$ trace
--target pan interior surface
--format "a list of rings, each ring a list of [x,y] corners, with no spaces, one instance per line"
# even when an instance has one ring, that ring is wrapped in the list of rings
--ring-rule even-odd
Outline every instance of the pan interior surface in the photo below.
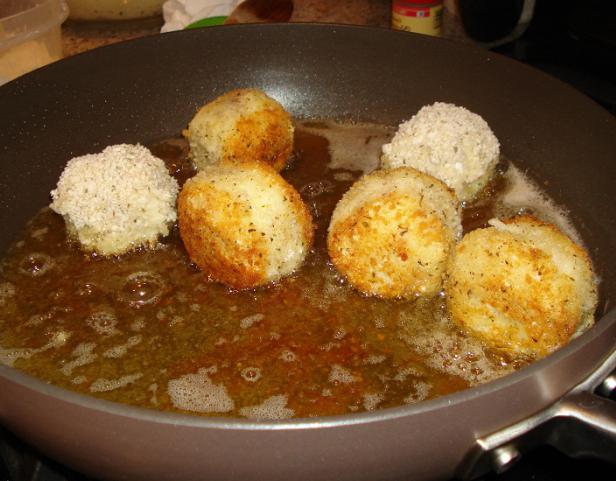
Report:
[[[68,158],[98,150],[109,144],[147,142],[179,134],[200,105],[233,88],[258,87],[271,95],[298,119],[327,119],[395,125],[408,118],[422,106],[437,101],[456,103],[484,116],[500,140],[504,154],[539,182],[557,203],[565,206],[590,252],[601,281],[604,314],[616,285],[614,247],[616,239],[616,221],[603,206],[610,205],[610,180],[616,177],[614,123],[610,115],[570,88],[542,74],[491,53],[425,37],[374,29],[310,25],[276,25],[268,26],[238,26],[168,34],[109,47],[63,61],[22,78],[0,89],[0,101],[5,112],[0,120],[0,201],[3,229],[0,248],[4,252],[28,219],[48,202],[48,196]],[[584,337],[530,370],[571,355],[584,343]],[[530,374],[522,372],[498,382],[497,387]],[[437,408],[446,400],[428,404]]]

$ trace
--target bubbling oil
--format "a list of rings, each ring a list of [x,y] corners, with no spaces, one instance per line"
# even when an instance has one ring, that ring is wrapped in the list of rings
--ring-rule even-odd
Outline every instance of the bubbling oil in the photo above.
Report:
[[[367,297],[353,290],[329,263],[326,250],[326,235],[331,213],[343,193],[362,175],[378,167],[381,144],[389,141],[395,130],[387,126],[311,121],[297,124],[294,159],[282,175],[297,189],[312,211],[316,225],[315,244],[303,267],[294,275],[266,288],[237,292],[211,282],[190,263],[176,229],[157,249],[134,252],[115,259],[84,255],[68,241],[62,219],[46,208],[29,223],[23,235],[11,248],[0,267],[0,361],[53,384],[113,401],[157,409],[218,416],[240,416],[252,419],[278,419],[342,414],[414,403],[447,394],[501,377],[524,365],[512,363],[456,329],[447,318],[443,297],[410,301],[389,301]],[[573,238],[579,240],[564,210],[555,205],[512,162],[502,161],[486,195],[464,209],[465,230],[486,226],[489,219],[531,211],[535,216],[558,225]],[[174,138],[151,144],[152,153],[163,158],[180,183],[193,174],[184,139]]]

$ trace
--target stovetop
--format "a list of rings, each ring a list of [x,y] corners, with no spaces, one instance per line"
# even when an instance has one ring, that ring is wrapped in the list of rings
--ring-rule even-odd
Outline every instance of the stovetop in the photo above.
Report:
[[[616,3],[612,0],[536,0],[536,6],[533,18],[527,31],[517,41],[492,49],[497,52],[528,64],[573,86],[616,115]]]
[[[593,0],[582,2],[566,0],[537,0],[535,14],[528,30],[522,37],[512,43],[495,48],[495,51],[540,69],[574,86],[616,115],[616,37],[616,3],[611,0]],[[508,471],[499,475],[493,474],[484,477],[481,481],[578,481],[583,479],[608,480],[616,479],[616,466],[597,460],[574,460],[549,447],[541,447],[527,454]],[[90,479],[50,460],[0,427],[0,481],[84,481]]]

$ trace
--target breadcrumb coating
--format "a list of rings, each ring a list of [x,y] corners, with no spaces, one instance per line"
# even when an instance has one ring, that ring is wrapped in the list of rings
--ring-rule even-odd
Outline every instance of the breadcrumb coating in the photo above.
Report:
[[[455,195],[445,184],[430,176],[407,167],[374,172],[363,177],[352,186],[337,204],[330,223],[327,242],[329,255],[335,267],[357,289],[366,294],[389,298],[410,298],[435,295],[441,288],[447,259],[456,239],[461,235],[459,203]]]
[[[238,289],[260,286],[270,283],[290,274],[301,265],[312,244],[313,234],[312,219],[308,209],[295,189],[289,184],[270,166],[257,162],[244,162],[237,164],[224,164],[206,167],[194,177],[186,182],[178,198],[178,213],[180,234],[191,260],[212,279]]]
[[[393,168],[403,166],[409,166],[440,179],[453,189],[461,201],[471,200],[486,186],[492,176],[500,154],[499,142],[487,123],[482,117],[463,107],[441,102],[437,102],[431,105],[422,107],[411,119],[401,124],[391,142],[383,146],[381,164],[382,168]]]
[[[279,172],[285,167],[293,149],[294,128],[290,116],[279,103],[258,89],[238,89],[227,92],[202,107],[193,118],[184,134],[189,143],[192,159],[197,169],[202,169],[206,166],[227,161],[259,161],[269,164]]]
[[[598,300],[596,281],[588,254],[554,226],[528,216],[519,216],[505,221],[491,220],[491,227],[476,230],[466,234],[453,253],[448,266],[448,277],[446,282],[447,304],[452,320],[462,328],[491,346],[516,357],[540,358],[555,350],[592,325]]]
[[[178,189],[177,181],[170,176],[164,162],[151,154],[149,150],[141,145],[120,144],[107,147],[101,153],[84,155],[70,160],[61,175],[56,188],[51,193],[52,200],[51,209],[63,216],[70,236],[77,240],[85,251],[106,255],[118,255],[142,246],[154,246],[159,237],[169,234],[169,227],[176,219],[175,205]]]

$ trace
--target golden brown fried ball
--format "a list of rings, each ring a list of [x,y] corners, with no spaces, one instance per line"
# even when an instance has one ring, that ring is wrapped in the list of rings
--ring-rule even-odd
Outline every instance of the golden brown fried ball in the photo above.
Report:
[[[594,321],[593,317],[597,304],[597,287],[590,260],[586,252],[555,227],[529,216],[520,216],[506,221],[491,220],[492,227],[478,229],[467,234],[455,249],[448,266],[448,279],[446,283],[447,303],[451,317],[456,324],[489,345],[511,355],[534,358],[542,357],[568,342],[572,336],[588,328]]]
[[[269,164],[279,172],[285,167],[293,148],[293,140],[294,128],[290,116],[279,103],[258,89],[237,89],[224,94],[202,107],[191,121],[184,134],[189,141],[191,156],[197,169],[202,169],[206,166],[229,160],[234,161],[256,160]]]
[[[247,162],[236,164],[223,164],[204,167],[197,175],[186,182],[178,198],[178,214],[180,233],[191,260],[212,279],[238,289],[260,286],[277,280],[291,273],[301,265],[312,244],[313,226],[309,211],[294,188],[290,185],[270,166],[257,162]]]
[[[327,241],[330,258],[337,269],[355,288],[364,293],[389,298],[412,298],[422,295],[435,295],[441,288],[448,255],[461,231],[459,202],[452,190],[439,180],[408,167],[394,169],[374,172],[363,177],[352,186],[338,203],[332,216]]]

